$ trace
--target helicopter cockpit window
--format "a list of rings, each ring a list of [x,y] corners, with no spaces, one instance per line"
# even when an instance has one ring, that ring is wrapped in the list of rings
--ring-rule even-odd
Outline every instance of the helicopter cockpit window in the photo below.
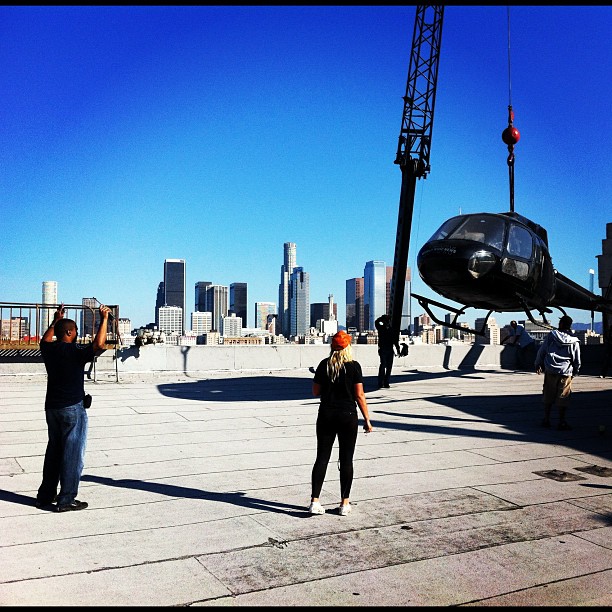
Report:
[[[448,237],[449,233],[457,226],[460,221],[459,217],[454,217],[443,223],[443,224],[433,235],[428,241],[442,240]]]
[[[504,220],[491,216],[470,216],[454,231],[447,237],[450,239],[457,239],[470,240],[480,242],[490,246],[498,250],[502,249],[505,225]]]
[[[525,259],[530,259],[533,251],[533,242],[531,234],[523,227],[516,225],[511,225],[510,227],[507,247],[508,255],[515,256]]]

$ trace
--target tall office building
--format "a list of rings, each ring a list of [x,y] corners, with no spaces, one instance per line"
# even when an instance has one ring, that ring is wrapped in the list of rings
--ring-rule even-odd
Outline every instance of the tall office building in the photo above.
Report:
[[[165,297],[164,284],[162,280],[158,285],[156,296],[155,315],[155,325],[159,330],[159,310],[165,303]]]
[[[159,331],[167,334],[171,334],[175,333],[180,335],[184,333],[183,314],[183,309],[178,306],[162,306],[159,310]]]
[[[364,331],[364,281],[363,277],[360,277],[346,280],[346,329],[353,328],[360,332]]]
[[[244,326],[247,326],[247,283],[230,283],[230,304],[229,311],[235,313],[237,317],[241,319]]]
[[[206,291],[208,287],[212,285],[212,283],[207,281],[200,281],[195,283],[195,301],[194,312],[208,312],[212,311],[208,308],[207,300],[207,295]]]
[[[332,302],[331,306],[332,316],[330,316],[330,301],[323,303],[310,303],[310,327],[317,327],[317,321],[322,320],[328,321],[331,320],[337,320],[337,304]]]
[[[296,266],[296,244],[292,242],[286,242],[284,245],[284,260],[281,269],[281,278],[279,286],[278,315],[278,325],[280,333],[286,337],[290,336],[292,327],[289,300],[290,302],[290,283],[291,275]]]
[[[377,260],[373,260],[366,263],[364,270],[364,322],[366,331],[375,329],[375,320],[380,316],[387,313],[386,286],[386,267],[384,261]]]
[[[181,334],[184,334],[184,326],[186,307],[186,265],[184,259],[166,259],[164,262],[164,306],[175,306],[182,309],[182,313],[181,322],[182,320]]]
[[[41,326],[40,333],[41,337],[46,332],[53,320],[58,298],[58,285],[57,281],[42,281],[42,304],[53,304],[54,308],[41,308]]]
[[[100,314],[96,298],[82,298],[82,306],[79,336],[82,337],[90,336],[92,338],[94,337],[100,323]]]
[[[289,292],[289,300],[290,336],[303,336],[307,334],[310,327],[309,322],[310,309],[309,294],[309,274],[304,271],[302,267],[295,267],[290,275]]]
[[[212,331],[212,312],[198,311],[192,312],[191,321],[192,330],[197,336],[202,335]]]
[[[268,315],[276,315],[276,304],[271,302],[255,302],[255,327],[261,329],[268,329]]]
[[[227,286],[211,284],[206,290],[206,298],[207,310],[212,312],[212,331],[221,333],[222,329],[223,317],[227,316],[229,311],[229,289]]]
[[[242,333],[242,318],[235,316],[235,312],[223,317],[222,329],[222,333],[223,337],[241,337]]]

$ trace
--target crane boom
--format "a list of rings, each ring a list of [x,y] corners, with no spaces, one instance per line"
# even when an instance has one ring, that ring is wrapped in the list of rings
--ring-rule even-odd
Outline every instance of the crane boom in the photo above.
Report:
[[[399,165],[402,175],[393,270],[390,291],[390,311],[392,329],[400,332],[411,228],[417,178],[426,177],[430,169],[429,162],[440,51],[444,7],[437,5],[421,5],[416,7],[416,13],[403,113],[396,158],[394,163]]]

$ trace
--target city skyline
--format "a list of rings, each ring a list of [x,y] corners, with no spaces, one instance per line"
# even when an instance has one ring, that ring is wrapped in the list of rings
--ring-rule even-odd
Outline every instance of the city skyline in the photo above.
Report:
[[[415,6],[147,6],[0,6],[3,31],[0,59],[3,81],[0,194],[5,221],[0,278],[3,300],[30,303],[40,300],[40,283],[50,278],[58,282],[60,300],[80,305],[83,296],[118,305],[137,327],[151,322],[159,280],[159,260],[182,257],[188,264],[186,279],[188,305],[194,284],[202,278],[229,285],[236,280],[248,283],[248,319],[256,302],[278,302],[278,249],[289,239],[300,246],[299,264],[310,274],[310,302],[324,302],[330,293],[337,297],[340,324],[345,324],[345,280],[361,276],[365,261],[393,262],[401,175],[394,161],[401,119],[415,13]],[[554,267],[587,289],[610,216],[609,114],[612,7],[603,6],[511,6],[512,102],[521,139],[515,148],[515,210],[547,228]],[[501,211],[508,208],[507,152],[500,135],[507,124],[508,86],[508,9],[504,6],[447,6],[445,10],[430,175],[418,183],[408,265],[413,270],[412,291],[437,298],[420,280],[414,261],[419,248],[444,220],[460,212]],[[569,310],[575,321],[589,322],[590,312]],[[499,322],[522,315],[496,313]],[[472,322],[481,313],[469,311],[465,320]],[[60,233],[61,224],[69,220],[70,231]]]

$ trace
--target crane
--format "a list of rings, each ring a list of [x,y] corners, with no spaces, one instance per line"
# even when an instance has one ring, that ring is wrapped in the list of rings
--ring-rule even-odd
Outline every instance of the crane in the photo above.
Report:
[[[440,52],[444,7],[437,5],[417,5],[404,104],[403,115],[395,164],[399,165],[402,175],[393,270],[390,291],[390,309],[391,325],[394,330],[400,331],[403,306],[407,265],[416,186],[417,179],[425,178],[430,169],[429,163]]]

